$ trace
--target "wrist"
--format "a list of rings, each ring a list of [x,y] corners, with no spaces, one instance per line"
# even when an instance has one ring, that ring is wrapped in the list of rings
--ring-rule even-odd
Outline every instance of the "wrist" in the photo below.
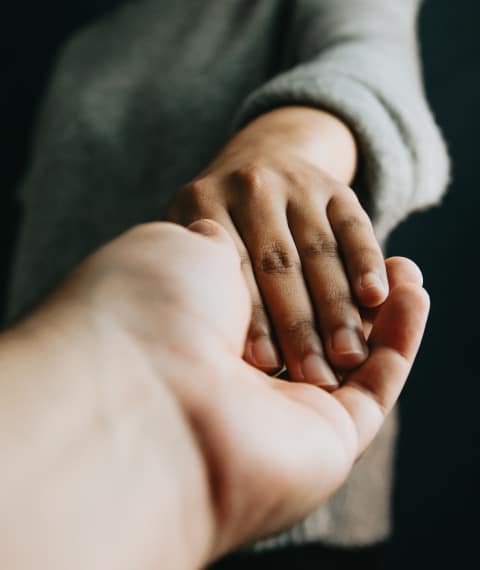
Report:
[[[107,325],[83,307],[61,302],[52,303],[0,338],[1,400],[8,408],[0,420],[0,449],[13,451],[1,463],[8,466],[0,477],[0,501],[3,505],[0,528],[8,525],[7,540],[10,533],[14,538],[8,548],[0,549],[13,559],[29,556],[40,565],[49,557],[49,568],[60,568],[66,557],[80,567],[97,567],[98,560],[107,561],[102,567],[126,568],[159,565],[174,568],[195,568],[205,563],[210,552],[214,528],[205,463],[184,413],[169,388],[137,353],[137,348],[114,323]],[[52,542],[69,549],[50,559]],[[20,535],[24,546],[21,552],[14,549]]]
[[[283,144],[288,145],[289,152],[294,152],[334,178],[347,185],[351,184],[356,174],[358,158],[357,144],[350,128],[339,118],[327,112],[305,106],[287,106],[276,109],[258,117],[249,124],[238,134],[253,139],[248,143],[255,146],[257,140],[262,144]]]

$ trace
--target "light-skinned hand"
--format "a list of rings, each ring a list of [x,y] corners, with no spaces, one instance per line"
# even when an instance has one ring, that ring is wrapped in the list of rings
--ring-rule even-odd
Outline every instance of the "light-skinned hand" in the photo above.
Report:
[[[0,448],[9,453],[0,477],[0,562],[2,567],[95,568],[127,569],[138,568],[198,568],[240,544],[283,529],[306,516],[332,494],[345,479],[356,459],[371,441],[394,404],[406,380],[422,336],[429,305],[418,268],[408,259],[394,258],[386,261],[390,292],[385,303],[362,323],[368,337],[369,357],[361,366],[345,376],[341,387],[331,393],[305,382],[291,382],[271,377],[242,359],[250,317],[250,300],[234,242],[219,224],[204,220],[187,229],[166,222],[136,227],[91,255],[47,302],[14,330],[0,338],[0,401],[7,403],[0,417]]]

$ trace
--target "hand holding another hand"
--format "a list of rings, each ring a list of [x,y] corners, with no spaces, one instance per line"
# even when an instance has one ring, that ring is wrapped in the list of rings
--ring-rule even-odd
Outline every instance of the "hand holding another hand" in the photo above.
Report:
[[[206,170],[179,192],[172,202],[167,218],[184,226],[200,218],[210,218],[222,224],[233,238],[242,261],[242,269],[249,289],[253,312],[244,354],[246,360],[265,372],[274,373],[285,363],[291,379],[311,383],[329,389],[338,388],[340,376],[367,360],[368,352],[361,316],[362,309],[380,306],[388,294],[388,283],[384,260],[370,221],[354,192],[347,185],[353,176],[356,162],[355,143],[349,130],[338,119],[314,109],[291,107],[270,112],[253,121],[231,140]]]
[[[418,268],[411,261],[397,257],[386,262],[390,293],[383,306],[370,312],[369,359],[343,378],[342,386],[331,393],[305,382],[290,382],[268,376],[242,359],[250,315],[250,303],[236,248],[228,233],[213,221],[202,221],[191,226],[193,231],[207,230],[207,237],[173,224],[159,223],[136,227],[100,249],[75,270],[54,295],[14,329],[0,337],[0,401],[5,403],[0,419],[0,448],[9,454],[0,478],[0,536],[0,566],[58,568],[198,568],[238,545],[286,528],[320,506],[343,482],[357,457],[371,441],[401,392],[421,339],[429,307]]]

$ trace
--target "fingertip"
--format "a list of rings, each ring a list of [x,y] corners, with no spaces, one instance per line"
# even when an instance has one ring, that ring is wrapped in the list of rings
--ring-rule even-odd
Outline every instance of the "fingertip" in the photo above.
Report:
[[[368,348],[366,351],[361,353],[357,352],[347,353],[339,355],[332,352],[334,351],[329,351],[329,359],[336,370],[339,370],[345,373],[353,370],[357,368],[363,364],[368,358]]]
[[[302,372],[304,378],[304,382],[315,385],[327,391],[334,391],[340,386],[337,378],[327,363],[319,354],[311,353],[305,357],[301,365]]]
[[[253,341],[249,339],[246,343],[244,358],[252,365],[265,372],[270,372],[280,370],[282,363],[277,350],[270,338],[266,336],[262,336]]]
[[[188,226],[187,230],[201,235],[207,238],[213,243],[226,247],[226,249],[229,253],[229,257],[239,266],[241,266],[241,259],[233,238],[227,230],[219,223],[211,219],[204,218],[195,221]]]
[[[429,309],[431,305],[431,297],[429,292],[423,286],[422,289],[425,299],[426,303],[428,306]]]
[[[389,290],[388,284],[385,281],[380,275],[372,271],[371,271],[361,276],[357,285],[357,295],[362,305],[367,308],[373,308],[378,306],[384,302],[388,296]]]
[[[395,256],[387,259],[386,261],[387,273],[391,284],[399,281],[411,283],[422,286],[424,281],[423,274],[417,264],[411,259],[401,256]]]
[[[188,226],[188,229],[193,232],[198,233],[207,237],[224,237],[228,236],[226,230],[218,223],[211,219],[203,218],[195,221]]]
[[[340,370],[347,371],[351,370],[359,366],[368,358],[369,350],[361,332],[347,327],[341,327],[333,332],[330,342],[329,353],[329,359],[335,368]]]
[[[417,308],[417,312],[428,312],[430,308],[431,302],[430,296],[426,289],[418,284],[410,282],[406,282],[397,285],[393,288],[391,294],[399,301],[406,305],[412,306],[412,303]]]
[[[425,328],[430,308],[430,299],[428,293],[421,286],[411,283],[402,283],[392,288],[389,298],[380,310],[369,340],[371,348],[378,345],[389,346],[412,361],[419,347]]]
[[[422,306],[423,312],[425,314],[425,318],[427,317],[430,311],[431,305],[431,299],[429,294],[425,288],[417,286],[413,284],[410,284],[410,295],[417,295],[417,302],[419,307]]]

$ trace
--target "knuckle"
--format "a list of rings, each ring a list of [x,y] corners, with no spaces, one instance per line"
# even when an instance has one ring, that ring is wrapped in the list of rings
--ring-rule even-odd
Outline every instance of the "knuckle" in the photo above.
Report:
[[[343,199],[350,200],[353,204],[358,205],[359,203],[358,196],[356,192],[350,187],[345,185],[341,185],[339,189],[339,195],[343,197]]]
[[[283,176],[288,183],[295,188],[300,190],[307,187],[311,184],[311,176],[305,170],[286,166],[283,170],[282,173]]]
[[[293,344],[296,346],[296,350],[303,354],[313,349],[318,350],[320,347],[314,321],[308,315],[303,317],[298,317],[286,322],[284,326],[279,327],[280,334],[286,338],[289,344]]]
[[[343,313],[348,307],[353,305],[352,297],[350,291],[342,288],[343,289],[332,287],[326,291],[322,299],[322,304],[328,308],[332,312]]]
[[[305,338],[314,332],[314,324],[311,318],[307,317],[297,317],[286,324],[284,328],[285,333],[290,337],[301,337]]]
[[[354,214],[355,215],[351,215],[341,218],[336,224],[336,230],[342,233],[349,233],[353,231],[358,232],[356,231],[362,230],[365,226],[365,222],[359,216]]]
[[[197,179],[190,182],[182,188],[182,195],[189,203],[194,204],[199,204],[204,202],[209,189],[210,185],[205,179]]]
[[[360,203],[357,193],[351,188],[338,182],[328,204],[328,210],[332,208],[338,209],[346,207],[355,209],[357,211],[364,212],[363,208]]]
[[[249,164],[236,169],[232,174],[233,181],[241,187],[246,192],[250,195],[257,196],[258,194],[263,195],[267,186],[270,173],[267,168],[262,165],[256,164]]]
[[[300,256],[305,259],[321,257],[326,258],[336,258],[339,256],[338,245],[335,239],[326,233],[319,232],[309,241],[302,247],[300,249]]]
[[[184,225],[206,215],[210,209],[212,184],[209,180],[204,178],[191,181],[181,189],[178,196],[178,200],[175,200],[174,209],[172,213],[176,214],[175,221]]]
[[[261,251],[257,265],[257,269],[266,274],[287,274],[301,271],[301,263],[297,254],[289,250],[285,245],[278,241],[274,241],[270,243]]]
[[[337,202],[343,197],[344,198],[348,196],[349,187],[344,184],[330,175],[324,172],[321,178],[321,182],[324,187],[328,188],[330,197],[329,201],[332,205]]]

